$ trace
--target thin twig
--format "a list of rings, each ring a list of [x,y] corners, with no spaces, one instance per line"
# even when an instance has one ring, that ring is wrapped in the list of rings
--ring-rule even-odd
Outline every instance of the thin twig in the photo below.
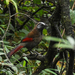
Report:
[[[24,15],[29,18],[35,23],[37,22],[28,15],[23,13],[16,13],[10,16],[11,17],[12,17],[18,14],[20,14]]]
[[[75,7],[75,0],[72,7],[72,11]]]
[[[3,39],[4,39],[6,35],[10,25],[11,19],[10,17],[9,22],[7,28],[2,38]]]
[[[62,75],[63,72],[62,71],[64,64],[64,62],[65,58],[64,60],[65,57],[63,52],[63,58],[60,71],[60,75]]]
[[[30,17],[32,18],[34,15],[42,9],[45,8],[49,8],[49,6],[47,7],[48,6],[43,6],[38,9],[33,13],[32,13]],[[23,28],[26,23],[31,19],[29,18],[27,18],[25,22],[24,21],[23,26],[22,24],[20,28],[18,28],[18,30]]]
[[[40,53],[37,52],[36,54],[31,54],[33,55],[23,53],[23,55],[17,60],[19,61],[15,61],[14,64],[15,65],[24,60],[26,60],[22,57],[26,57],[31,60],[36,60],[34,59],[41,61],[42,63],[45,59],[45,56],[40,54]]]
[[[65,27],[61,36],[63,37],[63,36],[65,32]],[[60,49],[58,45],[58,48],[60,51],[61,47]],[[61,42],[60,40],[59,45]]]
[[[5,53],[5,57],[7,58],[10,63],[11,63],[8,57],[4,48],[4,44],[3,40],[5,37],[9,28],[11,20],[10,13],[10,9],[8,5],[9,11],[9,20],[7,28],[2,38],[2,45],[4,53]]]

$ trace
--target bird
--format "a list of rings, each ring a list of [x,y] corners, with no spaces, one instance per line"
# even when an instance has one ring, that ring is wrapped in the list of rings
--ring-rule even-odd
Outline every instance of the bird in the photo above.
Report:
[[[28,33],[27,36],[22,39],[19,45],[18,45],[13,49],[9,52],[7,54],[8,58],[9,58],[18,51],[22,48],[25,47],[27,48],[29,52],[36,46],[39,44],[42,39],[42,32],[45,27],[48,27],[46,26],[48,25],[43,22],[38,22],[35,26],[31,31],[31,32]]]

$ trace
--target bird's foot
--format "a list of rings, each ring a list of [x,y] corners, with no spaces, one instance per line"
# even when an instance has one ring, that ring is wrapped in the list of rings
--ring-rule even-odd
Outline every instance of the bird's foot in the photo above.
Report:
[[[39,52],[33,51],[31,52],[30,50],[30,56],[34,56],[37,57],[38,53]]]

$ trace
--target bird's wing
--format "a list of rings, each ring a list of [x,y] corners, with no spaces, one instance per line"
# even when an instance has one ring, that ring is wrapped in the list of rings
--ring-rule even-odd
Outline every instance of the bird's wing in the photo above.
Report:
[[[29,33],[28,34],[25,38],[23,38],[21,42],[31,42],[35,40],[35,39],[40,37],[40,35],[41,35],[37,29],[34,29]]]
[[[28,42],[33,41],[33,38],[25,37],[27,38],[22,39],[21,43],[22,42]]]

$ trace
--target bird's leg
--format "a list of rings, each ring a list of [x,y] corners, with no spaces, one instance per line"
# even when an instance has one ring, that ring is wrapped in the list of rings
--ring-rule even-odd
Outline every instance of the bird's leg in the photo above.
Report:
[[[38,52],[36,51],[31,51],[35,54],[35,53],[38,54]]]
[[[36,51],[28,50],[30,52],[30,56],[34,56],[37,57],[38,53]]]
[[[38,54],[38,52],[36,51],[32,51],[35,56],[39,55]]]
[[[30,55],[33,55],[32,50],[28,49],[28,50],[30,53]]]

